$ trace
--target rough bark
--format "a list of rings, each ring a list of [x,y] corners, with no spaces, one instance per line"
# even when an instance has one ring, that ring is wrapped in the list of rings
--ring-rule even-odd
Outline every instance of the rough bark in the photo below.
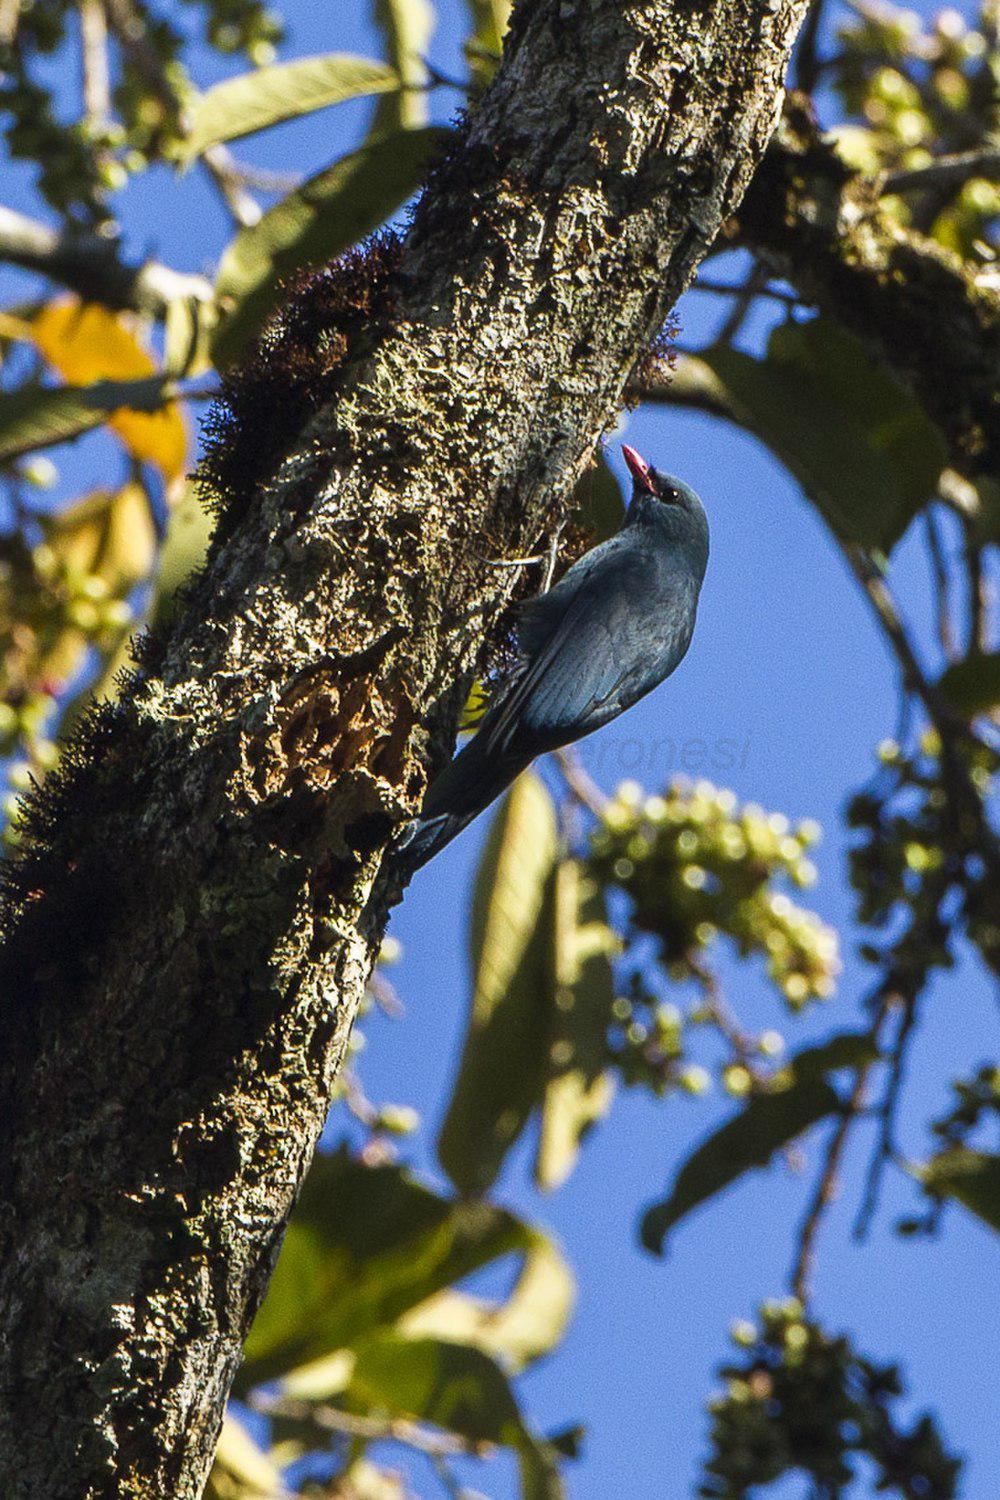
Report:
[[[883,184],[852,172],[819,132],[806,97],[792,95],[778,131],[739,213],[739,237],[775,272],[787,278],[807,298],[862,337],[876,344],[889,363],[911,382],[926,410],[938,422],[948,441],[953,465],[970,474],[1000,473],[1000,292],[990,267],[978,278],[957,256],[890,217],[882,203]]]
[[[232,1375],[328,1105],[329,1092],[393,894],[389,838],[420,797],[427,762],[446,754],[462,683],[511,586],[509,570],[481,569],[477,556],[533,545],[550,524],[618,404],[628,371],[743,191],[778,116],[780,81],[805,0],[728,0],[711,9],[659,0],[538,0],[517,6],[503,65],[454,154],[437,172],[407,241],[390,308],[352,349],[337,391],[270,482],[231,510],[205,576],[151,670],[74,752],[67,777],[35,819],[40,841],[9,892],[0,1073],[8,1138],[0,1167],[0,1488],[7,1497],[200,1494]]]

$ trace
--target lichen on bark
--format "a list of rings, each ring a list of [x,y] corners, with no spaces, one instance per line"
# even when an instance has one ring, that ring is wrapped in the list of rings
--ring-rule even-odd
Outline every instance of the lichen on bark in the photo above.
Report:
[[[9,1136],[0,1175],[0,1488],[8,1496],[199,1495],[242,1343],[327,1109],[329,1095],[395,887],[387,849],[395,826],[417,806],[428,766],[447,752],[463,684],[512,587],[508,572],[479,566],[485,550],[518,551],[548,532],[619,403],[627,373],[742,193],[777,118],[781,78],[805,0],[728,0],[709,10],[660,0],[517,5],[502,67],[452,154],[437,168],[392,275],[392,298],[350,335],[329,389],[269,478],[240,485],[237,451],[224,529],[184,609],[117,707],[92,721],[32,816],[24,857],[9,879],[0,973],[5,999],[0,1077]]]

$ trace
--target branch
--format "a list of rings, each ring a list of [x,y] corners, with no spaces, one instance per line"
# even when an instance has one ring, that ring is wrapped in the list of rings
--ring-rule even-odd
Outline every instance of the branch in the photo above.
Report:
[[[482,1457],[489,1448],[489,1443],[476,1444],[453,1433],[432,1430],[414,1421],[403,1418],[374,1418],[352,1414],[332,1405],[261,1393],[255,1394],[251,1402],[252,1408],[270,1417],[283,1417],[298,1422],[309,1422],[329,1432],[360,1439],[365,1442],[396,1441],[430,1457],[450,1457],[465,1455]]]
[[[840,1170],[852,1129],[864,1110],[869,1076],[875,1063],[863,1063],[856,1071],[847,1104],[835,1124],[828,1143],[822,1167],[798,1234],[796,1255],[789,1278],[790,1291],[805,1308],[810,1303],[818,1237],[822,1222],[838,1191]],[[872,1035],[876,1046],[887,1012],[887,1007],[880,1009]]]
[[[114,309],[134,309],[162,318],[172,300],[212,301],[212,285],[202,276],[178,272],[153,260],[133,267],[120,260],[116,244],[95,234],[65,230],[61,232],[0,205],[0,259],[45,276],[73,290],[85,300],[95,301]]]
[[[890,172],[883,175],[877,180],[880,194],[904,194],[908,192],[942,189],[956,190],[973,178],[980,177],[995,182],[1000,176],[1000,149],[985,148],[939,157],[924,166]]]
[[[7,866],[0,1083],[6,1130],[0,1185],[0,1491],[14,1500],[41,1494],[198,1495],[212,1454],[229,1385],[317,1137],[399,879],[386,852],[452,745],[465,682],[519,580],[513,571],[479,567],[475,554],[521,556],[556,527],[603,431],[617,418],[626,377],[739,199],[767,141],[803,0],[728,0],[678,16],[672,0],[535,3],[515,7],[502,65],[428,189],[395,265],[384,245],[312,282],[235,389],[245,418],[227,453],[232,486],[204,572],[167,633],[145,646],[142,677],[86,729],[22,830],[22,856]],[[339,315],[315,375],[313,416],[291,427],[282,343],[305,328],[316,346]],[[253,479],[263,429],[284,458],[258,487]]]
[[[781,126],[739,214],[739,236],[773,272],[785,278],[807,299],[877,347],[892,366],[913,385],[926,410],[937,421],[951,446],[953,466],[966,473],[1000,472],[1000,401],[995,373],[1000,366],[1000,293],[954,255],[917,233],[901,228],[884,210],[873,181],[853,174],[821,135],[804,99],[791,95]]]

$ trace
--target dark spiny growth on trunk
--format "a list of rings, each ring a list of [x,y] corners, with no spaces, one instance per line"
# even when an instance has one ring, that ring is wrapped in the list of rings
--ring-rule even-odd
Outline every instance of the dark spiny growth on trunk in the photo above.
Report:
[[[328,1106],[329,1092],[378,943],[392,884],[382,860],[394,826],[418,805],[427,767],[447,753],[462,685],[512,585],[505,570],[482,570],[476,554],[537,544],[618,406],[627,373],[742,193],[776,120],[781,78],[805,0],[727,0],[714,7],[538,0],[518,6],[503,65],[454,154],[440,166],[370,322],[346,330],[329,384],[283,462],[226,453],[226,531],[179,618],[119,707],[95,720],[33,816],[26,853],[7,894],[2,1085],[7,1136],[1,1169],[0,1318],[0,1490],[9,1498],[200,1494],[239,1351]]]
[[[888,362],[913,384],[923,405],[940,425],[948,441],[954,465],[972,474],[1000,473],[1000,397],[996,375],[1000,367],[1000,298],[993,280],[974,278],[955,255],[914,231],[900,226],[880,205],[879,184],[854,174],[820,135],[807,100],[794,94],[739,215],[741,237],[768,265],[845,326],[878,345]]]

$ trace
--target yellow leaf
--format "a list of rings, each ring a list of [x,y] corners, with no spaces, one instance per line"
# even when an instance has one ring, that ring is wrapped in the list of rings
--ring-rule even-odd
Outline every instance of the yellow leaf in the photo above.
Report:
[[[129,327],[125,317],[96,304],[83,304],[74,298],[60,298],[45,305],[32,322],[31,333],[36,346],[58,373],[70,384],[81,385],[108,379],[138,378],[156,373],[155,364]],[[121,409],[113,414],[108,423],[135,458],[158,466],[167,482],[182,475],[186,465],[187,435],[179,404],[171,401],[158,412],[142,413]]]
[[[111,596],[123,597],[151,571],[156,553],[157,540],[147,495],[140,485],[130,482],[115,492],[101,490],[90,494],[49,518],[46,524],[46,539],[65,567],[74,573],[96,575],[103,579]]]
[[[549,1057],[551,1073],[545,1089],[535,1169],[535,1182],[546,1191],[563,1184],[576,1162],[582,1137],[609,1109],[613,1091],[612,1077],[605,1067],[607,1052],[606,1038],[614,992],[611,957],[616,948],[615,937],[607,925],[603,897],[597,883],[587,876],[579,860],[562,860],[556,872],[554,907],[554,977],[556,994]]]
[[[567,1327],[575,1299],[575,1286],[572,1272],[556,1246],[542,1233],[534,1232],[519,1274],[509,1296],[501,1302],[475,1297],[449,1286],[402,1315],[396,1328],[408,1338],[434,1337],[454,1342],[471,1344],[497,1359],[506,1371],[517,1373],[558,1345]]]

